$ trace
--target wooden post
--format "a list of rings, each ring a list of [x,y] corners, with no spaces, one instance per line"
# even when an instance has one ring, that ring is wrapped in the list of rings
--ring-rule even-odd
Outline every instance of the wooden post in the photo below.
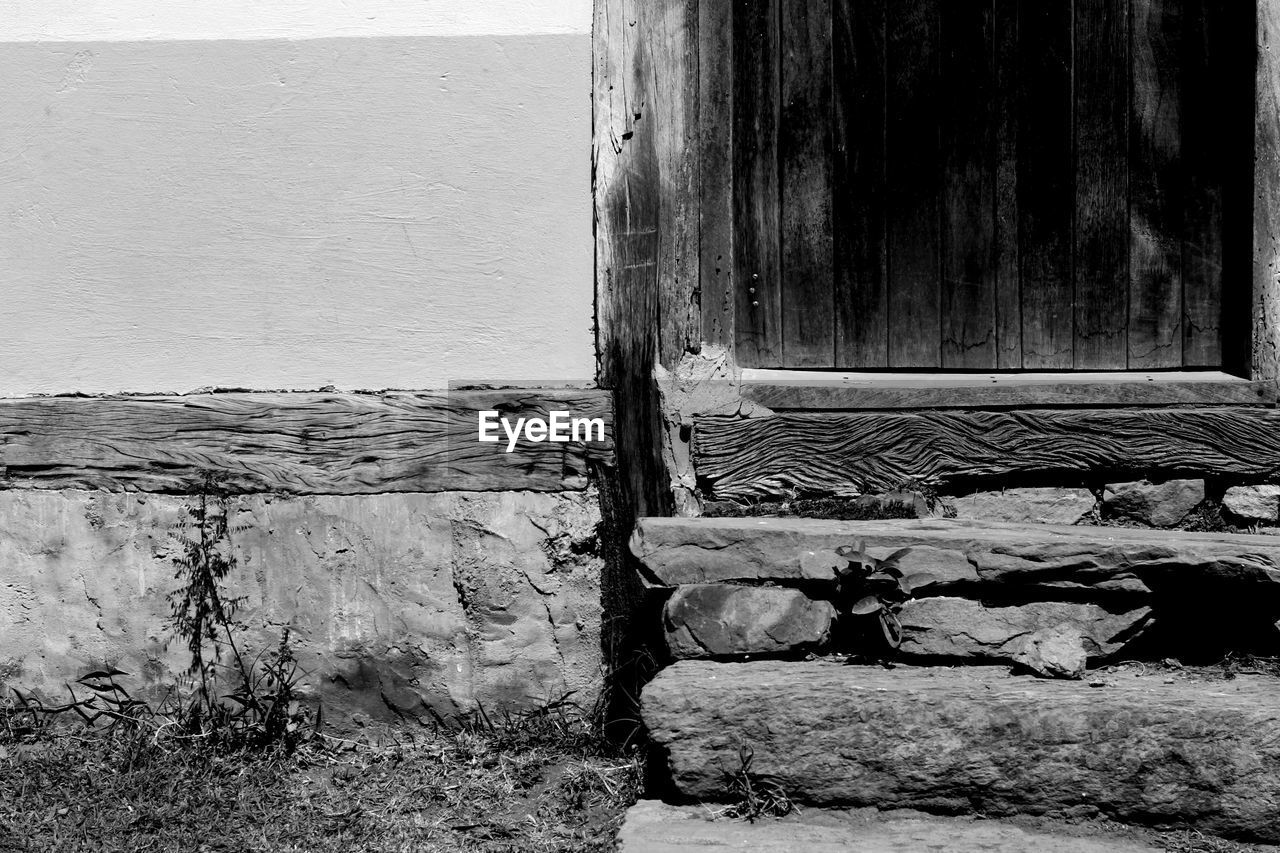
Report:
[[[638,514],[668,514],[672,502],[662,461],[662,427],[653,369],[658,364],[673,369],[684,353],[700,341],[701,319],[698,297],[699,229],[698,0],[595,0],[594,83],[595,114],[593,151],[595,183],[597,328],[600,384],[614,391],[619,414],[617,423],[618,465],[627,498]]]
[[[1257,53],[1254,127],[1253,338],[1252,379],[1280,381],[1280,0],[1257,0]]]

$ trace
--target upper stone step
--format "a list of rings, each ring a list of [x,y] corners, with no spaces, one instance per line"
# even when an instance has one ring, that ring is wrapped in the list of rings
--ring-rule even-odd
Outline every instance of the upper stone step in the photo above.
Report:
[[[928,572],[938,577],[937,593],[954,584],[995,583],[1052,589],[1088,588],[1102,591],[1145,592],[1175,571],[1179,580],[1218,579],[1280,585],[1280,537],[1085,526],[1062,526],[927,519],[876,521],[838,521],[795,518],[641,518],[632,536],[631,547],[653,583],[670,586],[731,581],[776,580],[781,581],[832,580],[831,567],[813,558],[818,551],[865,542],[869,553],[880,558],[903,547],[912,549],[898,564],[907,573]]]
[[[1249,675],[1218,683],[1174,681],[1157,674],[1107,673],[1105,686],[1012,676],[1003,668],[860,667],[822,661],[730,663],[682,661],[662,671],[642,692],[643,719],[681,796],[712,802],[728,798],[727,775],[743,770],[743,755],[750,755],[748,771],[758,785],[766,776],[797,803],[825,806],[868,806],[996,815],[1104,816],[1129,822],[1188,827],[1242,839],[1280,844],[1280,679]]]

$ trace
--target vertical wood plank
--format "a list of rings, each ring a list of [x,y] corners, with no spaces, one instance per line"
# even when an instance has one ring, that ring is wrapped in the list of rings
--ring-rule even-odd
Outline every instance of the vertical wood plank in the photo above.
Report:
[[[1131,0],[1133,84],[1130,139],[1131,197],[1130,248],[1129,369],[1154,369],[1181,366],[1183,301],[1181,237],[1182,231],[1182,205],[1181,111],[1178,67],[1181,60],[1182,0]]]
[[[655,128],[652,135],[662,189],[659,195],[659,231],[658,280],[660,311],[658,361],[672,370],[686,353],[699,342],[701,322],[699,303],[699,148],[700,128],[698,114],[698,0],[650,0],[639,7],[655,74],[663,82],[638,110]]]
[[[1227,40],[1229,19],[1224,5],[1232,0],[1185,0],[1181,90],[1183,96],[1182,151],[1186,168],[1182,262],[1184,296],[1183,339],[1183,367],[1222,367],[1224,193],[1227,173],[1233,164],[1226,161],[1229,150],[1223,143],[1233,125],[1231,111],[1237,84],[1230,73],[1232,45]]]
[[[625,513],[667,514],[670,504],[658,430],[658,403],[652,373],[657,354],[659,311],[657,278],[659,199],[661,180],[652,135],[658,125],[635,118],[643,109],[654,81],[646,29],[639,25],[641,0],[596,0],[593,47],[594,106],[593,164],[595,177],[597,341],[600,385],[614,391],[617,409],[618,474]]]
[[[885,0],[833,0],[833,220],[835,267],[836,366],[847,369],[888,367],[888,306],[886,288],[885,203]]]
[[[996,188],[995,192],[997,323],[997,369],[1014,370],[1022,368],[1022,331],[1017,164],[1018,160],[1018,0],[994,0],[994,58],[996,69],[997,86],[994,100],[996,148]]]
[[[1024,369],[1070,369],[1073,364],[1074,333],[1071,234],[1074,207],[1072,141],[1072,10],[1070,0],[1022,0],[1019,7],[1019,139],[1018,192],[1022,310],[1023,362]]]
[[[780,157],[783,342],[786,367],[834,367],[833,260],[831,197],[832,93],[831,0],[789,0],[780,7],[782,31]]]
[[[736,303],[733,269],[733,30],[732,25],[734,0],[703,0],[699,5],[699,64],[700,178],[701,196],[700,223],[700,252],[701,336],[703,342],[732,348],[734,343]]]
[[[1280,379],[1280,0],[1258,0],[1256,7],[1256,65],[1255,74],[1253,212],[1252,314],[1253,320],[1251,371],[1253,379],[1275,381]]]
[[[1082,370],[1124,370],[1127,364],[1129,189],[1128,163],[1129,87],[1130,72],[1128,6],[1111,0],[1075,0],[1075,126],[1076,130],[1074,262],[1075,292],[1074,368]]]
[[[892,368],[940,368],[940,176],[939,159],[938,46],[939,0],[888,0],[886,7],[887,76],[886,83],[886,137],[888,281],[889,305],[889,361]]]
[[[943,163],[941,314],[941,367],[951,369],[990,369],[996,366],[996,320],[994,106],[995,77],[992,8],[991,0],[947,0],[939,9],[941,140]]]
[[[738,363],[744,367],[781,367],[783,352],[779,238],[780,234],[778,160],[779,74],[779,0],[736,0],[734,15],[734,128],[735,288],[737,292],[736,333]]]

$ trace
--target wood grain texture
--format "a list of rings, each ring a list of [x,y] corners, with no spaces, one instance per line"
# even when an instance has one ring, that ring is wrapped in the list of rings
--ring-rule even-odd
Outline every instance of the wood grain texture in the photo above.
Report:
[[[706,343],[732,348],[735,337],[736,296],[733,263],[733,146],[734,142],[733,99],[733,0],[703,0],[699,5],[698,33],[699,53],[699,117],[701,127],[700,150],[700,308],[702,320],[701,339]]]
[[[912,480],[1108,472],[1148,476],[1187,472],[1267,478],[1280,475],[1280,411],[1262,408],[1031,410],[1012,412],[952,412],[778,415],[761,419],[705,418],[696,422],[694,460],[704,493],[717,499],[746,499],[789,494],[851,494],[888,490]]]
[[[995,164],[994,138],[996,77],[992,7],[990,0],[948,0],[939,7],[941,55],[940,85],[942,181],[941,336],[940,367],[947,369],[992,369],[996,367]]]
[[[741,387],[742,396],[775,411],[814,410],[985,408],[1030,408],[1046,406],[1096,407],[1101,406],[1232,406],[1275,405],[1277,392],[1273,383],[1238,380],[1206,381],[1191,380],[1133,381],[1109,380],[1075,381],[1044,379],[1035,383],[1000,382],[995,376],[982,383],[979,378],[935,376],[928,380],[907,381],[890,374],[874,381],[780,382],[744,382]]]
[[[941,323],[939,297],[940,257],[940,199],[938,67],[939,0],[893,0],[886,5],[887,81],[886,154],[888,191],[886,205],[889,268],[889,366],[897,368],[931,368],[940,366]]]
[[[1074,295],[1071,249],[1071,232],[1074,206],[1072,124],[1072,4],[1057,2],[1019,4],[1018,67],[1019,102],[1018,153],[1018,208],[1020,224],[1020,248],[1023,369],[1070,369],[1073,364],[1074,334]]]
[[[832,60],[831,37],[832,15],[830,0],[786,0],[781,6],[781,115],[779,128],[781,211],[783,362],[788,367],[834,366],[833,264],[831,188],[832,170]]]
[[[1280,0],[1257,0],[1256,44],[1254,143],[1255,172],[1253,181],[1252,346],[1252,372],[1255,379],[1280,380]]]
[[[739,365],[751,367],[775,367],[783,364],[778,152],[780,96],[778,3],[782,0],[737,0],[733,19],[735,52],[734,121],[734,148],[735,272],[737,296],[736,331],[736,354]]]
[[[651,30],[652,24],[666,12],[683,17],[685,6],[672,0],[596,0],[593,45],[594,119],[593,154],[595,222],[597,347],[600,385],[614,391],[619,413],[617,421],[619,514],[638,512],[664,515],[671,502],[662,456],[662,437],[657,388],[651,377],[659,356],[660,317],[664,309],[658,275],[668,264],[661,259],[674,243],[658,236],[663,218],[664,152],[678,144],[661,138],[667,131],[654,114],[644,120],[655,89],[684,91],[685,80],[669,78],[669,69],[658,64],[650,41],[665,36]],[[672,316],[683,316],[684,306],[677,306]]]
[[[885,242],[885,0],[833,0],[833,205],[836,366],[850,368],[887,366],[888,362],[887,252]]]
[[[1129,84],[1130,79],[1128,5],[1110,0],[1077,0],[1075,10],[1075,222],[1073,243],[1075,291],[1074,368],[1078,370],[1123,370],[1127,365],[1129,177],[1128,170]]]
[[[327,394],[217,394],[176,397],[59,397],[0,400],[0,488],[75,488],[186,493],[199,486],[204,470],[218,473],[232,491],[308,494],[517,490],[556,491],[585,488],[588,462],[613,463],[611,402],[608,392],[584,390],[499,390],[375,395]],[[546,415],[551,410],[570,410],[580,417],[603,418],[610,429],[603,444],[520,443],[512,454],[504,453],[505,446],[478,442],[478,412],[495,409],[509,418]]]
[[[1183,166],[1181,146],[1182,122],[1178,67],[1182,60],[1182,0],[1132,0],[1132,54],[1133,82],[1130,141],[1130,273],[1128,365],[1129,369],[1155,369],[1182,366],[1182,331],[1183,279],[1181,246]]]
[[[1018,197],[1018,48],[1018,0],[994,0],[994,59],[996,71],[995,120],[996,189],[995,194],[997,325],[997,369],[1015,370],[1022,368],[1022,329]]]
[[[701,128],[699,116],[699,0],[648,0],[637,7],[651,58],[651,96],[636,108],[641,121],[648,124],[661,183],[658,201],[659,252],[656,258],[660,307],[658,359],[667,369],[675,369],[683,355],[699,343],[701,327],[699,292],[700,270],[700,158]]]

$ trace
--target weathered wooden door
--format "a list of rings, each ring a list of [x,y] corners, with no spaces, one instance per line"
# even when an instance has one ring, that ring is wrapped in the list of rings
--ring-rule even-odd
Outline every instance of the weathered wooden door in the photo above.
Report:
[[[738,361],[753,367],[949,370],[1129,370],[1222,368],[1231,316],[1247,318],[1249,181],[1251,176],[1253,4],[1236,0],[734,0],[733,127]]]

